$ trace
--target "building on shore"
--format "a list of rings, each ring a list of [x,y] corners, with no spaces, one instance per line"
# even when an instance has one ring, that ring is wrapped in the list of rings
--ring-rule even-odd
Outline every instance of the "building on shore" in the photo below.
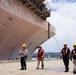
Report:
[[[53,58],[57,59],[61,59],[62,57],[61,52],[55,52],[57,53],[53,52],[45,52],[44,57],[44,59],[50,60],[51,59],[55,59]],[[32,59],[37,58],[37,53],[33,53],[32,58],[34,58]]]

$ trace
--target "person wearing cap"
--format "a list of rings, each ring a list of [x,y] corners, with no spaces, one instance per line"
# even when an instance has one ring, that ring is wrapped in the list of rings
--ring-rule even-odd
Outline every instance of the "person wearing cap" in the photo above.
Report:
[[[69,70],[69,62],[70,54],[70,50],[67,46],[67,43],[64,43],[64,46],[61,51],[63,59],[63,60],[65,67],[65,72],[68,72]]]
[[[73,73],[76,74],[76,43],[74,44],[73,45],[73,49],[71,53],[71,59],[73,56],[73,66],[74,64],[73,69]]]
[[[26,70],[27,69],[26,64],[26,60],[28,56],[28,52],[26,46],[26,44],[24,44],[23,43],[22,48],[19,53],[19,55],[21,58],[20,59],[21,65],[21,69],[19,70]]]
[[[38,60],[37,68],[35,69],[39,69],[40,62],[41,60],[41,65],[43,70],[44,68],[44,50],[43,50],[41,45],[40,45],[36,48],[38,48],[37,60]]]

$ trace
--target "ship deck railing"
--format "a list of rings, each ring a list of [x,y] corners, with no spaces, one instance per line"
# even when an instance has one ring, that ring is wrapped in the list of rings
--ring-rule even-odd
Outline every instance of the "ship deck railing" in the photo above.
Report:
[[[44,20],[46,20],[47,17],[50,17],[50,13],[45,6],[46,5],[42,2],[45,0],[20,0],[24,3],[22,4],[26,4],[28,8],[29,8],[33,11]]]

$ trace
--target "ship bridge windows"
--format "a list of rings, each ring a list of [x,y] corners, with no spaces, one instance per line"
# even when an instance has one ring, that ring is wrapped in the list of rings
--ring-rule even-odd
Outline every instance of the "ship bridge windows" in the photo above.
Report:
[[[50,13],[48,12],[46,7],[44,3],[42,2],[45,0],[20,0],[24,3],[26,3],[27,7],[31,9],[33,11],[44,20],[46,20],[46,18],[50,16]]]

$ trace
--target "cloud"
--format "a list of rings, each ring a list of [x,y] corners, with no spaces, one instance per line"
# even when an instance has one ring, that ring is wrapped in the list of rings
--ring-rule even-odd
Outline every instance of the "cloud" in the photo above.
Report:
[[[69,2],[65,3],[61,3],[59,2],[58,4],[52,4],[57,6],[56,7],[58,6],[57,11],[52,11],[51,15],[52,13],[52,16],[47,20],[49,21],[55,26],[58,32],[61,31],[63,32],[61,33],[66,33],[70,32],[74,33],[71,31],[75,31],[76,27],[76,3],[67,3]],[[61,0],[61,1],[62,1],[63,0]],[[54,5],[54,7],[55,7],[55,6]]]
[[[70,3],[76,2],[76,0],[52,0],[50,1],[54,3],[61,2],[59,3],[68,2],[72,2]]]
[[[52,9],[51,16],[51,17],[47,19],[54,27],[55,25],[56,31],[56,35],[55,36],[60,46],[61,49],[62,47],[64,42],[67,42],[69,47],[70,47],[71,50],[72,48],[73,43],[75,43],[76,41],[76,36],[75,38],[76,32],[76,0],[46,0],[46,3],[50,5],[50,9]],[[60,51],[56,42],[54,38],[53,38],[49,40],[43,44],[44,49],[47,51],[55,51],[53,50],[57,51],[55,52]]]

